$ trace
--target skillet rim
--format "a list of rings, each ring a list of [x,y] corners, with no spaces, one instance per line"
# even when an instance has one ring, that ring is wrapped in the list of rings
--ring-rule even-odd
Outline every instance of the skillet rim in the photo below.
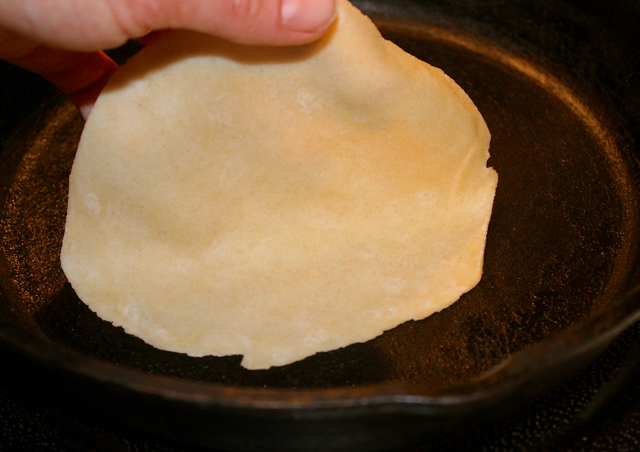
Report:
[[[342,410],[337,415],[343,415],[346,408],[352,413],[357,411],[396,412],[424,415],[470,412],[477,406],[494,405],[525,387],[549,367],[558,367],[586,357],[586,362],[569,371],[570,375],[576,373],[599,355],[622,332],[640,319],[640,285],[626,296],[612,303],[601,312],[551,338],[546,339],[520,351],[472,382],[437,391],[430,391],[427,386],[408,382],[399,383],[387,382],[349,387],[323,388],[262,388],[193,381],[147,373],[86,355],[28,332],[0,316],[0,342],[23,357],[58,372],[71,373],[100,384],[113,386],[145,396],[159,397],[171,401],[198,405],[213,408],[267,411],[286,415],[293,411],[320,411],[330,415],[333,410]]]

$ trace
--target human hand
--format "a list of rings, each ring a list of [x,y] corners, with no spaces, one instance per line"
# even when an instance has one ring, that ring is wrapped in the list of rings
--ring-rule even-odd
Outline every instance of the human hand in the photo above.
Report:
[[[175,29],[181,28],[212,34],[237,43],[264,45],[294,45],[310,42],[320,37],[330,25],[335,14],[335,0],[56,0],[1,0],[0,5],[0,59],[40,74],[68,95],[86,119],[100,92],[118,66],[101,49],[115,48],[130,39],[140,38],[152,30]]]

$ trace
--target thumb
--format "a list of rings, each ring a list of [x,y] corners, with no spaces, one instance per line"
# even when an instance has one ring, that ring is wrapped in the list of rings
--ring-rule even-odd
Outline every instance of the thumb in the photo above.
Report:
[[[279,45],[303,44],[319,38],[329,26],[334,18],[336,9],[335,0],[94,0],[88,1],[66,0],[2,0],[0,4],[0,26],[48,46],[68,50],[87,52],[119,46],[129,39],[139,37],[151,30],[168,29],[188,29],[215,35],[236,42],[246,44]]]

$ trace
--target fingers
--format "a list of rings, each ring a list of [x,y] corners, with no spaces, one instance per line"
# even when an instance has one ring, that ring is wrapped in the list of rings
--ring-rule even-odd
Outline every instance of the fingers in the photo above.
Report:
[[[104,57],[113,64],[109,69],[105,70],[101,77],[96,79],[84,88],[69,94],[69,98],[79,110],[84,119],[87,119],[99,95],[113,73],[117,69],[117,65],[107,56],[100,52]]]
[[[2,0],[0,4],[0,26],[52,47],[84,52],[120,46],[128,39],[144,36],[149,30],[172,28],[182,28],[213,34],[235,42],[250,44],[277,45],[300,44],[316,40],[330,26],[335,14],[335,0],[95,0],[89,1],[67,0]]]
[[[86,120],[97,98],[111,76],[118,68],[117,64],[102,51],[91,53],[76,53],[69,59],[74,62],[67,66],[53,72],[41,73],[44,77],[64,93],[68,95],[71,101],[77,106],[85,120]],[[39,48],[44,54],[61,52],[48,48],[41,47]]]
[[[335,0],[227,0],[216,2],[216,11],[207,7],[208,3],[193,2],[194,9],[184,8],[176,23],[171,28],[192,28],[198,31],[215,34],[231,41],[246,44],[268,44],[275,45],[298,44],[310,42],[320,37],[332,23],[336,13]]]
[[[12,45],[0,47],[0,57],[15,65],[36,73],[40,74],[64,93],[68,95],[86,119],[96,99],[109,78],[117,68],[116,64],[102,51],[88,53],[74,52],[47,47],[0,28],[0,34],[1,42]]]
[[[0,58],[34,72],[41,74],[71,98],[86,119],[100,92],[118,66],[99,49],[117,47],[130,39],[144,36],[143,41],[146,46],[163,32],[155,32],[148,35],[148,31],[176,28],[193,30],[211,34],[239,43],[265,45],[290,45],[307,43],[319,38],[330,26],[336,14],[336,0],[54,0],[0,0]]]

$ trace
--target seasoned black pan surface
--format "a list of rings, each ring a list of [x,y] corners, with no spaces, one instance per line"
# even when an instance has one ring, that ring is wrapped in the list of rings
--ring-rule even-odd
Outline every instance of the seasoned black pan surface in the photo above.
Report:
[[[251,372],[239,366],[240,356],[198,358],[157,350],[100,319],[79,300],[60,269],[59,256],[66,211],[67,180],[84,122],[74,108],[43,81],[7,65],[2,65],[0,196],[0,338],[5,345],[42,364],[57,386],[133,425],[196,444],[235,450],[259,447],[283,449],[383,449],[448,434],[481,418],[505,414],[562,381],[592,360],[617,334],[640,317],[640,303],[633,294],[638,282],[638,175],[637,150],[640,93],[637,64],[631,58],[637,40],[620,25],[640,15],[635,6],[621,2],[605,7],[596,3],[509,2],[500,8],[481,2],[368,1],[356,3],[374,18],[384,35],[414,55],[442,69],[466,90],[487,121],[492,137],[490,166],[496,168],[500,178],[488,235],[483,280],[451,307],[422,321],[408,322],[369,342],[317,355],[285,367]]]

